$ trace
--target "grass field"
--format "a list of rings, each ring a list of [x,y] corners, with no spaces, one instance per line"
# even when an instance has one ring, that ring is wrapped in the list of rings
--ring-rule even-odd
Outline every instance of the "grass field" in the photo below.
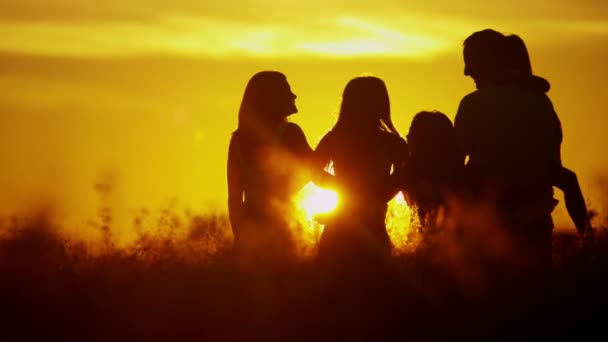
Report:
[[[475,244],[462,244],[460,250],[439,245],[416,248],[394,257],[389,268],[382,269],[362,267],[351,273],[338,270],[323,273],[309,257],[245,268],[234,262],[230,254],[231,239],[226,215],[220,214],[193,217],[178,225],[189,232],[181,235],[166,231],[154,234],[142,234],[128,246],[116,246],[110,237],[94,248],[82,241],[65,239],[45,215],[3,220],[0,244],[0,311],[3,341],[31,341],[54,338],[67,341],[201,340],[333,340],[337,338],[386,340],[390,336],[412,340],[433,340],[449,337],[467,337],[478,339],[493,337],[540,335],[547,336],[603,331],[603,311],[607,302],[605,273],[608,268],[608,230],[597,227],[595,241],[582,248],[576,235],[554,233],[554,268],[550,283],[540,293],[532,292],[536,277],[494,279],[494,268],[482,259],[488,255],[475,250]],[[450,253],[437,253],[431,249],[439,247],[449,249]]]

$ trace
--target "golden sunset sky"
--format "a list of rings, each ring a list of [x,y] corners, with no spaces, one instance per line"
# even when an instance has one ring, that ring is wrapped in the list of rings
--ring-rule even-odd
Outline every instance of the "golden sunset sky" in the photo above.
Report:
[[[0,210],[9,213],[48,203],[77,223],[95,215],[100,199],[93,184],[106,180],[115,186],[110,200],[125,218],[134,209],[164,207],[170,203],[199,212],[211,209],[225,210],[226,191],[225,171],[228,141],[237,124],[237,112],[246,82],[257,71],[270,69],[284,72],[297,96],[298,113],[291,119],[302,126],[312,147],[333,124],[343,88],[348,80],[365,72],[384,78],[390,93],[394,122],[404,135],[414,114],[421,110],[441,110],[453,119],[461,97],[474,90],[474,82],[463,75],[462,42],[470,33],[487,28],[520,35],[528,45],[535,73],[548,79],[553,86],[549,93],[563,126],[562,162],[578,173],[583,191],[597,209],[606,207],[599,182],[608,169],[608,119],[606,83],[608,79],[608,2],[601,0],[485,1],[325,0],[292,1],[108,0],[96,2],[76,0],[0,0]],[[562,201],[555,212],[559,222],[569,226]]]

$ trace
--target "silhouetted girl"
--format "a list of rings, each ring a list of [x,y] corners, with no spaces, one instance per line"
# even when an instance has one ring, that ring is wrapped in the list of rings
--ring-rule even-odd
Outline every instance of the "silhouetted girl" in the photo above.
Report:
[[[304,165],[311,156],[312,151],[300,126],[287,121],[288,116],[297,112],[295,104],[296,95],[292,92],[285,76],[281,73],[274,71],[263,71],[256,74],[249,80],[240,106],[238,128],[233,134],[230,143],[227,167],[229,215],[234,237],[234,247],[237,252],[243,253],[252,258],[264,255],[279,257],[290,252],[291,238],[288,228],[290,221],[292,196],[309,180]]]
[[[533,75],[528,52],[524,42],[519,36],[513,34],[505,37],[505,41],[507,53],[505,55],[505,79],[509,80],[521,85],[529,87],[539,92],[545,93],[549,91],[550,87],[550,83],[543,78]],[[593,234],[593,230],[589,218],[585,201],[575,172],[561,165],[551,174],[553,185],[563,191],[567,210],[579,234]],[[559,149],[556,153],[561,160]]]
[[[403,187],[409,203],[415,207],[423,228],[433,226],[438,210],[446,205],[445,195],[450,192],[457,192],[462,181],[464,164],[462,154],[458,147],[452,122],[445,114],[435,111],[422,111],[415,115],[410,126],[407,137],[409,152],[408,160],[404,170]]]
[[[320,167],[332,164],[340,199],[334,218],[327,222],[319,245],[319,260],[340,259],[353,262],[364,262],[374,258],[390,256],[391,244],[385,226],[385,217],[389,198],[387,186],[392,169],[403,167],[407,151],[407,143],[401,137],[391,121],[389,96],[384,82],[380,78],[367,76],[354,78],[344,88],[338,122],[320,141],[315,151],[315,159]]]

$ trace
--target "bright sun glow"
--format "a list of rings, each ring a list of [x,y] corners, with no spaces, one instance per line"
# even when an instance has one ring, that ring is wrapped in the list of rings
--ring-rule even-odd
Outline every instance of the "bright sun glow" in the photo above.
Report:
[[[307,216],[311,218],[318,214],[330,213],[337,208],[339,198],[338,194],[334,191],[321,188],[317,186],[314,183],[310,182],[300,191],[300,203]]]
[[[393,249],[393,253],[398,254],[407,253],[409,248],[415,246],[416,242],[413,227],[417,226],[419,223],[415,221],[416,216],[412,215],[412,211],[410,207],[407,203],[405,197],[401,191],[388,203],[388,208],[385,220],[386,228],[394,248]]]

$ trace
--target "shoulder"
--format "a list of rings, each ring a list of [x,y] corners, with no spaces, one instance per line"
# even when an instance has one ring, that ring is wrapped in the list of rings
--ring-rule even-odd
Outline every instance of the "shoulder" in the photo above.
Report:
[[[463,114],[466,115],[478,106],[483,97],[483,93],[478,90],[464,96],[461,100],[459,104],[458,110],[456,114],[456,118],[461,117]]]
[[[329,131],[321,137],[318,143],[319,145],[323,144],[327,144],[335,140],[336,133],[332,130],[331,130]]]
[[[296,124],[291,122],[286,122],[281,128],[284,139],[291,142],[296,141],[306,140],[305,134],[304,132],[299,125]]]
[[[238,130],[231,134],[229,143],[228,148],[228,162],[229,164],[237,158],[241,159],[242,155],[242,151],[240,145],[242,144],[240,143],[241,137],[240,139],[241,134],[239,134]]]
[[[286,133],[296,134],[300,134],[304,135],[304,133],[300,126],[298,124],[291,122],[286,122],[284,128]]]
[[[458,130],[465,126],[477,121],[484,111],[492,107],[495,101],[493,100],[491,95],[488,90],[477,90],[464,96],[460,102],[458,109],[454,118],[454,127]]]
[[[236,147],[236,145],[237,145],[241,135],[237,129],[236,131],[232,132],[231,136],[230,134],[229,146],[232,148]]]
[[[333,130],[331,130],[324,135],[323,135],[316,146],[315,150],[318,151],[326,151],[326,150],[335,148],[335,145],[338,140],[336,138],[336,132]]]
[[[298,124],[288,122],[283,129],[283,135],[282,142],[287,148],[291,149],[295,152],[302,153],[306,152],[307,153],[312,151],[304,132]]]
[[[480,90],[476,90],[466,95],[461,99],[460,103],[461,107],[462,105],[466,105],[474,103],[478,101],[484,97],[484,92]]]
[[[549,96],[545,93],[541,93],[540,96],[542,100],[541,100],[543,105],[552,110],[553,110],[553,104]]]

